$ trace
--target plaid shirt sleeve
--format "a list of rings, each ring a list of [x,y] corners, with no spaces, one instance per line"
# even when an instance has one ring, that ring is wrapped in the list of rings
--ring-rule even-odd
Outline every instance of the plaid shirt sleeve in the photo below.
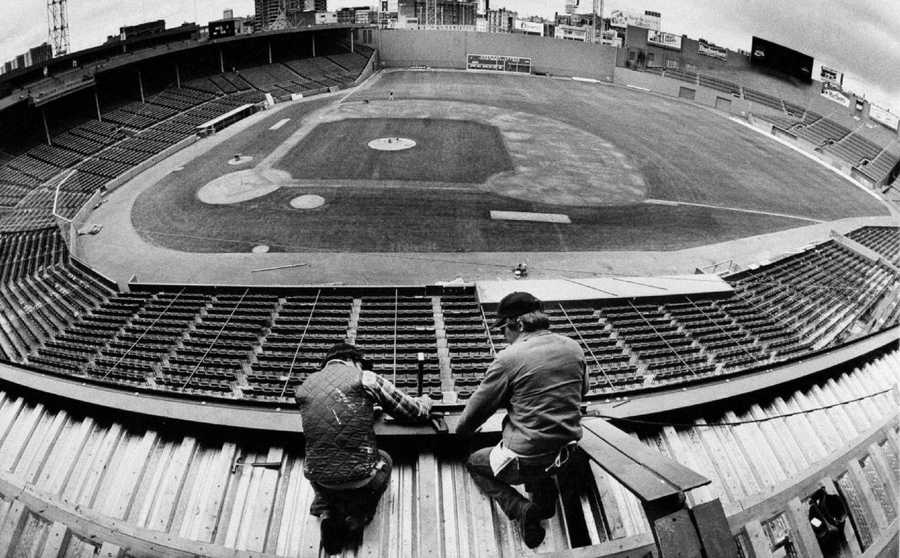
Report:
[[[416,420],[427,419],[432,405],[432,400],[426,396],[419,398],[412,398],[396,388],[392,383],[381,376],[370,371],[362,371],[362,384],[383,408],[385,412],[396,418]]]

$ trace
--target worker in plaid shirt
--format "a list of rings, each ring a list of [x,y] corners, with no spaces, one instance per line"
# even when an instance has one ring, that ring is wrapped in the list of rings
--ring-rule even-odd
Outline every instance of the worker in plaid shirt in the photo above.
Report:
[[[367,368],[362,352],[353,345],[343,342],[335,345],[326,353],[321,370],[309,376],[294,394],[300,410],[306,444],[304,475],[310,480],[316,495],[309,513],[321,517],[322,544],[327,554],[339,554],[347,542],[359,542],[364,526],[372,520],[379,500],[389,484],[392,461],[387,453],[377,448],[374,427],[377,405],[394,418],[412,422],[428,422],[432,401],[427,397],[412,398],[400,391],[390,382]]]

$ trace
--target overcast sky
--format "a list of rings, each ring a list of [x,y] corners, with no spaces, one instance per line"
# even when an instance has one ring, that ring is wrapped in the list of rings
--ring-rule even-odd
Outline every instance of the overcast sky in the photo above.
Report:
[[[751,35],[757,35],[812,55],[818,61],[846,73],[845,87],[900,112],[900,11],[900,0],[614,0],[606,0],[604,10],[624,9],[641,12],[646,9],[662,12],[662,30],[702,38],[730,48],[749,50]],[[202,23],[221,17],[222,9],[233,8],[237,16],[253,13],[253,0],[69,0],[69,18],[72,49],[77,50],[98,44],[121,26],[162,18],[170,27],[188,20]],[[46,0],[0,0],[0,63],[47,39]],[[541,15],[549,18],[564,9],[565,0],[491,0],[492,7],[506,7],[525,15]],[[368,4],[368,0],[329,0],[329,9]]]

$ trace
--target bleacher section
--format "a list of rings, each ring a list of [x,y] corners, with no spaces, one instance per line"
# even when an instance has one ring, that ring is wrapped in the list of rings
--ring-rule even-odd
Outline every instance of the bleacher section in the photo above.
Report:
[[[411,394],[417,392],[420,367],[423,393],[439,401],[467,400],[478,385],[494,355],[505,346],[500,332],[488,332],[485,315],[493,315],[493,307],[483,308],[470,287],[431,296],[401,291],[369,293],[335,287],[327,290],[252,287],[242,288],[136,286],[132,293],[117,293],[108,283],[70,261],[59,233],[50,227],[40,231],[0,234],[0,358],[51,373],[145,390],[205,397],[284,402],[308,374],[317,370],[328,346],[345,338],[357,343],[374,363],[374,369]],[[900,314],[889,306],[899,278],[894,267],[867,257],[832,239],[761,267],[729,276],[733,293],[665,297],[545,303],[553,330],[577,340],[585,350],[593,397],[734,373],[800,356],[872,330],[897,323]],[[900,228],[866,226],[848,237],[896,260],[900,239]],[[878,306],[887,317],[875,324],[869,311]]]
[[[278,100],[286,100],[293,92],[308,95],[324,92],[330,87],[343,88],[353,84],[369,59],[361,54],[347,53],[337,55],[264,65],[187,81],[180,87],[169,87],[140,101],[129,102],[102,112],[101,119],[82,123],[53,135],[50,145],[26,146],[24,153],[13,155],[0,152],[0,231],[17,231],[50,226],[54,221],[51,212],[56,186],[60,184],[59,214],[71,219],[96,190],[156,155],[196,133],[196,127],[243,104],[261,102],[269,92]]]
[[[869,248],[885,257],[890,262],[895,265],[900,265],[900,227],[883,227],[867,226],[855,230],[848,234],[847,237]]]

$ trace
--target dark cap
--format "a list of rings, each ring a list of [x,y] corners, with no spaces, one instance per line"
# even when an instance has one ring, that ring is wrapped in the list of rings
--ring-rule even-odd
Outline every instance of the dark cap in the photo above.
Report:
[[[328,361],[337,359],[340,360],[348,360],[360,362],[364,362],[363,354],[359,348],[347,342],[340,342],[333,345],[326,353],[322,361],[321,366],[324,367]]]
[[[525,292],[514,292],[505,296],[500,302],[497,311],[497,318],[490,328],[495,329],[504,324],[507,320],[535,311],[542,310],[542,306],[541,301],[529,293]]]

